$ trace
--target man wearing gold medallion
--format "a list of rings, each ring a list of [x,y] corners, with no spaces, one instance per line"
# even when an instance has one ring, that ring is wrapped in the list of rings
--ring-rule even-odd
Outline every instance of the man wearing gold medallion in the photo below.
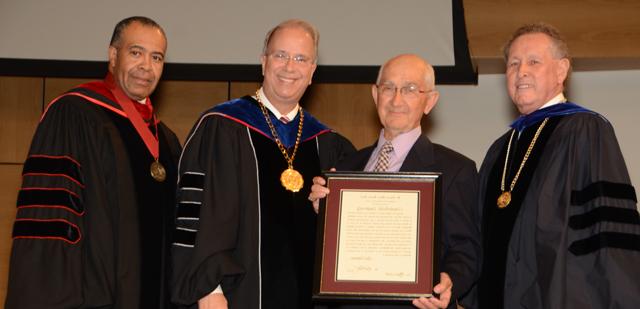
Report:
[[[287,20],[268,32],[261,57],[263,85],[253,94],[223,103],[205,112],[196,123],[186,142],[179,168],[179,192],[173,248],[173,300],[178,304],[203,308],[310,308],[315,244],[316,216],[307,199],[312,177],[335,165],[340,158],[354,150],[352,145],[300,107],[299,101],[312,79],[317,59],[318,33],[313,26],[303,20]]]
[[[124,19],[116,25],[108,51],[108,75],[104,80],[83,84],[63,94],[48,105],[37,128],[23,171],[23,183],[17,201],[17,217],[13,231],[13,244],[6,304],[7,308],[169,308],[167,262],[176,185],[175,180],[180,146],[175,134],[155,117],[149,96],[154,90],[162,73],[167,43],[164,31],[154,20],[137,16]]]
[[[483,228],[483,255],[482,275],[477,289],[480,308],[636,308],[640,302],[640,222],[636,205],[637,199],[611,124],[603,116],[567,101],[563,93],[566,80],[570,71],[570,61],[567,47],[556,29],[546,24],[538,23],[523,26],[516,31],[504,49],[508,92],[521,116],[511,124],[511,129],[491,145],[481,168],[480,199]]]

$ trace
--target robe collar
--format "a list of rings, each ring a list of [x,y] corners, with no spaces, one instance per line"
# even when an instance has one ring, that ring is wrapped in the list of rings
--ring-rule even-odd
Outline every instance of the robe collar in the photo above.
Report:
[[[519,132],[521,132],[528,127],[539,122],[545,118],[550,117],[569,115],[582,112],[592,113],[595,114],[594,112],[576,104],[571,102],[566,102],[552,105],[544,108],[539,109],[527,115],[522,115],[513,122],[510,126],[511,127]]]
[[[245,96],[234,100],[217,105],[210,112],[218,114],[246,126],[270,139],[274,140],[270,129],[266,122],[258,102],[250,96]],[[286,124],[279,121],[273,113],[269,112],[270,119],[276,130],[281,141],[285,147],[289,148],[294,146],[297,135],[298,126],[300,119],[299,115]],[[309,140],[317,136],[332,131],[327,126],[323,124],[305,110],[303,108],[304,120],[301,138],[302,142]]]
[[[117,101],[111,90],[113,87],[119,87],[111,73],[108,73],[103,81],[95,81],[82,84],[71,90],[66,94],[84,94],[89,96],[95,100],[88,100],[93,103],[98,104],[122,116],[127,117],[126,114]],[[146,98],[144,103],[133,99],[131,99],[136,109],[147,123],[152,122],[156,124],[160,121],[153,115],[153,107],[149,98]]]

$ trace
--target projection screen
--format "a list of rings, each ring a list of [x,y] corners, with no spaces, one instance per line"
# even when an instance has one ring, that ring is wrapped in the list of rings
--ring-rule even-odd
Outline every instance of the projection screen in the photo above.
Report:
[[[477,75],[471,64],[464,24],[464,15],[461,0],[406,0],[384,1],[360,0],[281,0],[265,1],[257,0],[235,1],[231,0],[155,1],[123,0],[99,1],[73,0],[42,1],[38,0],[0,1],[0,75],[72,77],[100,77],[104,74],[108,42],[116,22],[131,15],[142,15],[154,18],[164,29],[169,41],[164,78],[170,80],[260,80],[259,59],[265,32],[281,21],[291,18],[302,18],[314,24],[320,30],[319,67],[315,76],[316,82],[371,82],[375,77],[379,65],[392,56],[401,53],[416,53],[428,59],[436,69],[439,83],[477,83]]]

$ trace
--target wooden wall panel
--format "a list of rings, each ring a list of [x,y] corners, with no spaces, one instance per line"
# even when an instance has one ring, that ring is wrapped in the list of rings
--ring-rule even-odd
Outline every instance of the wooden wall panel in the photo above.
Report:
[[[95,81],[92,79],[85,79],[63,78],[45,78],[45,82],[44,89],[45,87],[44,96],[44,106],[46,107],[47,104],[60,95],[77,86],[78,85],[92,81]]]
[[[155,107],[159,118],[169,126],[176,134],[183,144],[186,137],[200,114],[204,111],[216,104],[226,101],[228,94],[228,82],[163,81],[158,86],[152,98]]]
[[[229,99],[238,98],[247,95],[251,95],[255,94],[256,90],[261,86],[261,82],[230,82],[230,95]]]
[[[633,58],[640,59],[640,1],[628,0],[567,0],[563,1],[549,0],[526,1],[504,0],[464,0],[466,25],[472,56],[476,58],[501,58],[501,51],[502,46],[516,28],[525,23],[544,21],[557,27],[562,33],[567,41],[572,54],[576,58]]]
[[[0,164],[0,303],[4,309],[4,302],[6,295],[10,253],[12,241],[11,240],[11,233],[16,212],[16,203],[17,195],[21,182],[21,178],[22,164]]]
[[[5,163],[21,163],[25,160],[30,144],[31,139],[33,135],[41,113],[42,105],[42,78],[12,77],[0,77],[0,162]]]
[[[380,126],[374,102],[371,96],[371,85],[367,84],[311,84],[302,100],[303,107],[309,110],[319,120],[346,137],[358,148],[370,145],[377,139],[380,130]]]

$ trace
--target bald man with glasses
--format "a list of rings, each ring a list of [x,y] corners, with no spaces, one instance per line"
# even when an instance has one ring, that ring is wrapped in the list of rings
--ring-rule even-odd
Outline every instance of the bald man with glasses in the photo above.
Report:
[[[372,86],[372,94],[380,121],[383,126],[378,139],[373,145],[363,149],[339,162],[335,169],[342,171],[400,172],[442,172],[442,219],[440,269],[440,283],[433,287],[436,297],[415,299],[412,303],[396,305],[345,305],[330,305],[329,308],[455,308],[458,298],[466,294],[478,277],[480,250],[480,231],[476,213],[477,173],[475,163],[466,157],[446,147],[431,142],[423,133],[420,125],[422,117],[429,114],[439,98],[439,94],[435,87],[434,70],[428,62],[416,55],[404,54],[392,58],[381,67],[376,84]],[[325,187],[326,181],[321,177],[315,177],[309,198],[318,213],[319,198],[324,198],[330,191]]]

